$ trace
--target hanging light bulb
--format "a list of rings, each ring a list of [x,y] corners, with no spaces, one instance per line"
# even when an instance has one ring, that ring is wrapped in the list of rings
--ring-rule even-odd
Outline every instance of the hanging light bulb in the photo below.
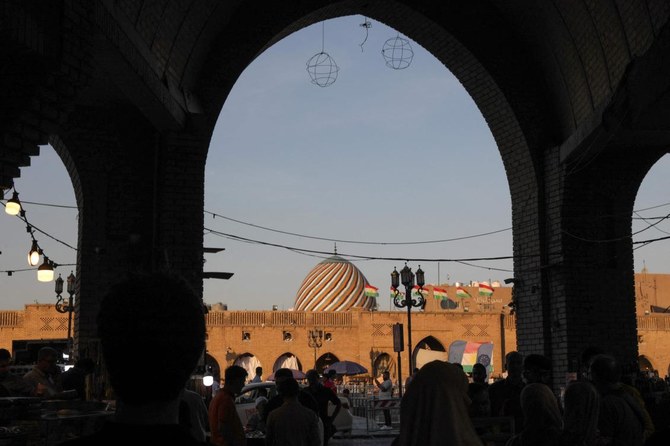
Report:
[[[32,246],[28,254],[28,264],[31,266],[35,266],[39,263],[40,253],[38,245],[36,240],[32,240]]]
[[[12,215],[18,215],[21,210],[21,204],[18,197],[18,192],[14,191],[12,198],[6,201],[5,210],[7,214]]]
[[[39,266],[37,274],[38,281],[43,282],[51,282],[54,278],[54,271],[50,261],[47,256],[44,256],[44,260],[43,264]]]
[[[213,385],[213,381],[214,381],[213,377],[209,371],[207,371],[203,376],[203,385],[208,387]]]

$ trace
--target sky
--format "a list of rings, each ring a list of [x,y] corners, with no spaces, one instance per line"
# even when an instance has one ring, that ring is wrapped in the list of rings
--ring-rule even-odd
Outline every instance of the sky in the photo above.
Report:
[[[406,259],[413,270],[422,267],[428,284],[479,281],[500,281],[513,276],[511,260],[454,262],[458,259],[510,256],[512,252],[510,193],[499,152],[481,113],[456,78],[428,52],[406,36],[414,53],[410,66],[398,71],[386,66],[381,51],[386,41],[398,37],[398,32],[373,20],[366,39],[363,16],[348,16],[313,25],[288,36],[258,56],[241,75],[223,106],[211,143],[206,168],[204,246],[226,248],[217,254],[205,254],[204,270],[235,273],[230,280],[205,279],[204,300],[208,304],[223,303],[233,310],[291,309],[302,281],[312,268],[335,252],[353,262],[379,291],[379,308],[391,309],[389,296],[390,272],[403,267]],[[77,211],[71,182],[62,163],[51,147],[45,145],[15,182],[29,222],[50,235],[35,235],[48,257],[62,265],[55,272],[67,277],[76,260]],[[31,243],[23,222],[2,212],[0,216],[0,310],[21,310],[25,304],[55,302],[54,284],[37,282],[35,268],[29,269],[25,258]],[[654,166],[642,184],[634,207],[646,219],[669,214],[670,160],[667,155]],[[650,272],[670,273],[670,241],[660,241],[635,250],[635,271],[640,271],[644,262]],[[340,67],[334,84],[324,88],[311,84],[305,63],[323,48]],[[634,237],[636,241],[669,235],[670,223],[664,221]],[[658,220],[634,220],[634,232]],[[347,255],[373,257],[362,261]]]

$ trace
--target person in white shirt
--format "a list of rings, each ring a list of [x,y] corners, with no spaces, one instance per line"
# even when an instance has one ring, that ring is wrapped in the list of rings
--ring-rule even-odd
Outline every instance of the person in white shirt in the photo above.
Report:
[[[390,375],[388,371],[384,371],[382,375],[383,381],[381,382],[375,377],[375,383],[379,389],[379,399],[384,400],[391,399],[393,391],[393,384],[390,379]],[[390,409],[385,409],[383,410],[385,425],[380,428],[383,430],[387,430],[392,429],[391,420]]]

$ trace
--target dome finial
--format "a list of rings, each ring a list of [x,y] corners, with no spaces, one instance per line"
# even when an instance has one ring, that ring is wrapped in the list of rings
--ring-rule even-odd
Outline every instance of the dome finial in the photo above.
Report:
[[[334,254],[337,255],[337,245],[335,241],[334,244]]]

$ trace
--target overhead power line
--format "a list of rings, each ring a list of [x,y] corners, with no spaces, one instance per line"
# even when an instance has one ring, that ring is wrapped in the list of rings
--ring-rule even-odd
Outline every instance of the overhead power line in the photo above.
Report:
[[[389,257],[348,254],[338,252],[338,256],[358,259],[373,260],[405,261],[446,262],[488,261],[508,260],[514,258],[514,256],[504,256],[456,259],[444,258],[420,258],[398,257]],[[210,233],[246,243],[250,243],[286,249],[297,252],[301,252],[315,254],[332,255],[332,252],[295,247],[269,242],[265,242],[218,231],[208,228],[204,228]]]
[[[235,219],[208,211],[204,213],[211,214],[214,218],[218,217],[230,221],[244,225],[268,231],[297,237],[317,240],[351,244],[374,245],[408,245],[431,244],[449,242],[462,240],[486,236],[508,231],[512,229],[512,227],[505,228],[483,233],[446,239],[429,240],[419,241],[393,242],[377,242],[353,240],[349,240],[315,236],[280,230],[259,225]]]

